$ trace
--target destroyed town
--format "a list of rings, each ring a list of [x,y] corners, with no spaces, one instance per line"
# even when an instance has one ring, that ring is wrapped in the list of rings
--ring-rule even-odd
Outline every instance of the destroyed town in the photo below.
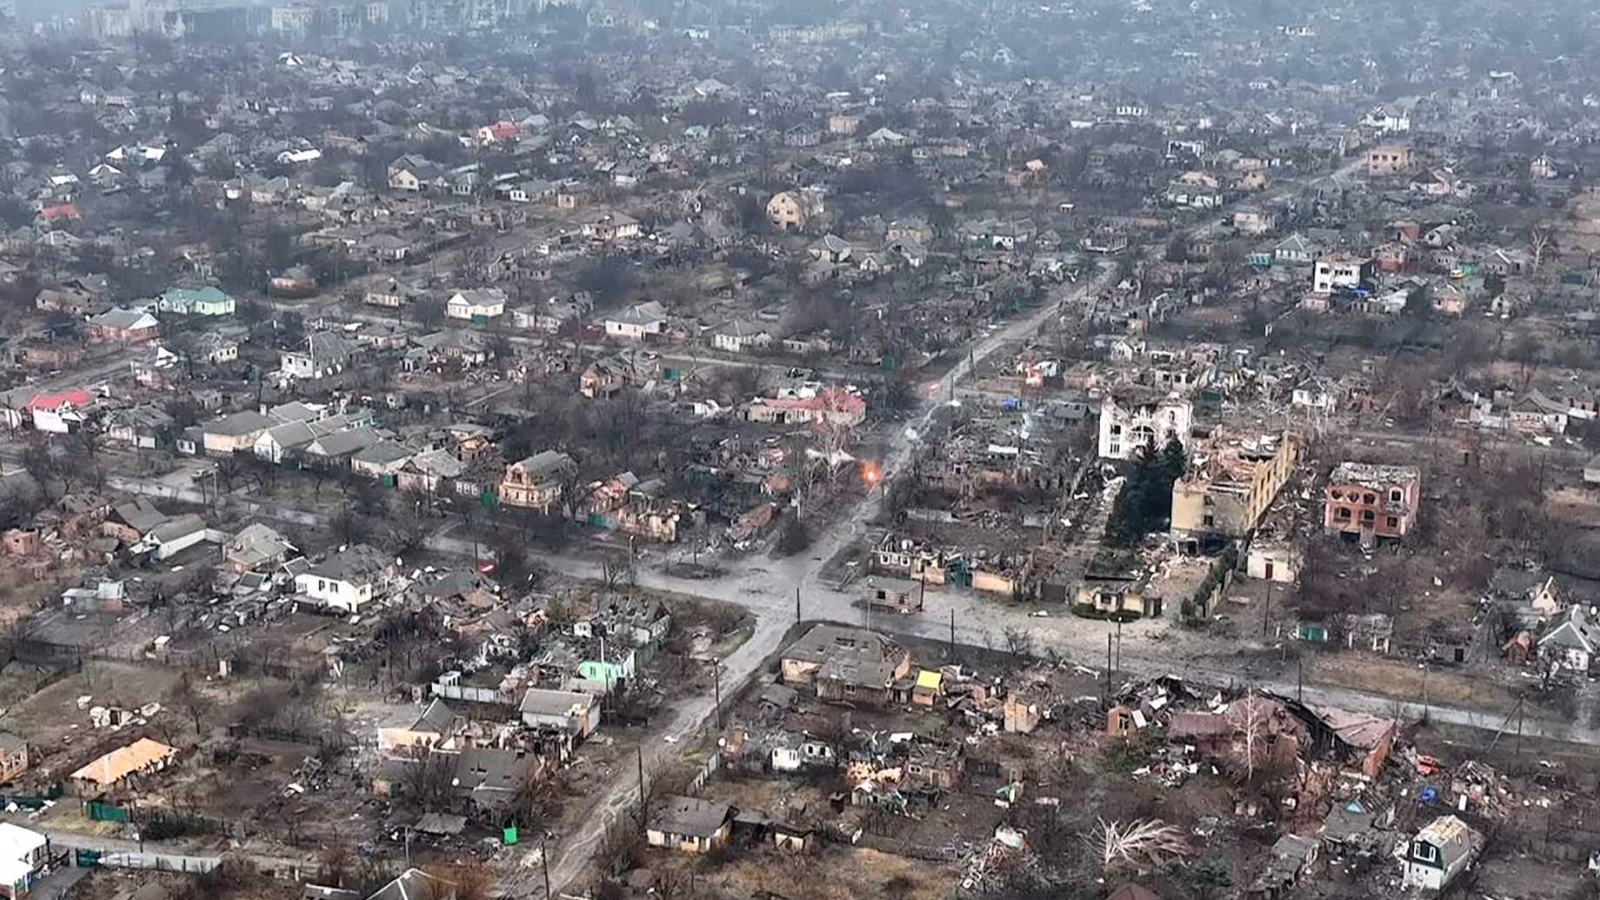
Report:
[[[1600,900],[1600,7],[1592,0],[1073,0],[0,0],[0,900]]]

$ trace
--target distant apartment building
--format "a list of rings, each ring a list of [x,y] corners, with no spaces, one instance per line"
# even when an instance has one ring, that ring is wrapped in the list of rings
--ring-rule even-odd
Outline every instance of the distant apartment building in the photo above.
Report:
[[[1366,159],[1366,172],[1369,177],[1386,177],[1404,174],[1410,171],[1413,161],[1411,149],[1403,145],[1386,144],[1369,149]]]
[[[1319,295],[1328,295],[1343,290],[1351,290],[1371,282],[1376,268],[1375,261],[1370,257],[1359,257],[1349,254],[1333,254],[1317,260],[1314,264],[1313,292]]]

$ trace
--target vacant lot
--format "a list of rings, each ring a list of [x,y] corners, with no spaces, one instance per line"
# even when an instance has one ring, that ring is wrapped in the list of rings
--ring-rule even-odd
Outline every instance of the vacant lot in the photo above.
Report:
[[[1328,653],[1306,655],[1305,678],[1308,683],[1349,688],[1391,697],[1408,704],[1431,703],[1477,709],[1492,712],[1507,712],[1517,703],[1517,695],[1511,688],[1488,677],[1471,672],[1420,668],[1417,663],[1348,653]]]
[[[0,722],[0,726],[27,739],[32,746],[45,753],[92,732],[87,706],[111,706],[133,710],[149,702],[164,702],[181,676],[176,670],[117,662],[86,662],[81,671],[33,694],[9,709]],[[81,710],[78,703],[80,697],[89,697],[89,704]],[[157,716],[177,716],[174,712],[164,711]]]

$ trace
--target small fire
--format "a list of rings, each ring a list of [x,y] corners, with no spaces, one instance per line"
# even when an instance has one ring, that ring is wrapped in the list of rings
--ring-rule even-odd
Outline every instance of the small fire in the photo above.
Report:
[[[872,462],[863,463],[861,470],[861,478],[864,484],[869,488],[878,484],[882,477],[881,471],[878,465]]]

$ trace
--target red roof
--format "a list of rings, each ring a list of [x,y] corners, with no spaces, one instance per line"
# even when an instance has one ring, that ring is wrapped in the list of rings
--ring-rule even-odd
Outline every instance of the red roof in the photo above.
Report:
[[[89,403],[91,396],[88,391],[79,389],[53,394],[42,394],[33,398],[24,408],[29,411],[36,409],[55,410],[64,405],[70,405],[76,407],[83,407]]]
[[[42,209],[39,216],[46,220],[61,218],[80,219],[80,212],[75,204],[63,204]]]
[[[519,131],[518,126],[513,123],[502,121],[489,126],[488,129],[495,141],[502,142],[516,135]]]

